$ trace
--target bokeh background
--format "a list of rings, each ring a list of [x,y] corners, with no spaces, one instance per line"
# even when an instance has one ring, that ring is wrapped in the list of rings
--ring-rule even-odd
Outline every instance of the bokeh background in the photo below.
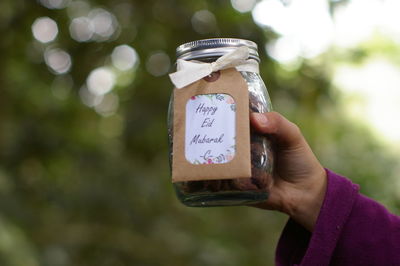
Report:
[[[273,265],[275,246],[287,218],[282,214],[244,207],[188,208],[177,201],[170,181],[167,146],[167,108],[172,86],[167,75],[174,67],[176,46],[187,41],[213,37],[232,37],[249,39],[258,43],[261,56],[261,72],[269,90],[274,108],[298,124],[323,165],[361,184],[361,191],[379,201],[398,214],[400,209],[399,154],[400,130],[400,2],[396,0],[230,0],[1,0],[0,8],[0,266],[118,266],[133,265],[216,266]]]

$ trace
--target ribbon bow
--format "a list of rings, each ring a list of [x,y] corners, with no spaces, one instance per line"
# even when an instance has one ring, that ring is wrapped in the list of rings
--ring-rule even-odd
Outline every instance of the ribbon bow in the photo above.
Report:
[[[249,48],[245,46],[241,46],[217,59],[215,62],[210,63],[187,61],[182,59],[178,59],[177,63],[177,67],[178,71],[170,74],[169,75],[172,82],[176,88],[180,89],[217,71],[229,68],[248,64],[246,60],[248,59],[249,55]]]

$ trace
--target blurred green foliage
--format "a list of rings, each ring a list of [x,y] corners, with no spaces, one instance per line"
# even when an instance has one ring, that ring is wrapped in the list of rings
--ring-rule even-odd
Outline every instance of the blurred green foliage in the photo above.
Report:
[[[326,54],[315,61],[302,61],[298,69],[287,70],[268,57],[262,47],[277,36],[271,30],[259,28],[253,21],[250,13],[240,13],[234,10],[228,0],[150,0],[146,1],[126,0],[91,0],[87,5],[91,9],[100,7],[111,12],[119,23],[116,33],[108,40],[78,42],[70,37],[71,8],[51,9],[36,1],[4,0],[0,2],[0,70],[0,265],[9,266],[73,266],[172,265],[176,266],[217,265],[273,265],[274,250],[286,217],[281,214],[240,207],[198,209],[185,207],[176,200],[170,181],[168,161],[166,125],[167,108],[172,86],[159,64],[166,64],[165,54],[169,57],[168,71],[173,70],[174,52],[177,45],[188,41],[212,37],[233,37],[249,39],[259,43],[262,60],[261,70],[271,94],[274,107],[299,125],[324,165],[355,180],[362,185],[363,192],[385,203],[394,210],[398,210],[399,201],[395,199],[390,182],[396,162],[363,126],[349,120],[341,110],[340,95],[331,84],[332,54]],[[87,77],[93,69],[104,66],[112,67],[110,55],[115,47],[126,43],[135,49],[139,57],[139,66],[128,71],[118,71],[116,84],[112,92],[119,102],[116,112],[105,114],[83,103],[82,96]],[[45,64],[44,53],[49,47],[61,48],[70,54],[73,66],[68,73],[57,75]],[[50,17],[58,24],[58,36],[53,42],[41,43],[33,38],[31,26],[38,17]],[[216,16],[215,24],[199,24],[197,31],[193,30],[192,16],[198,10],[208,10]],[[161,63],[156,60],[151,65],[150,57],[160,51],[164,53]],[[163,74],[154,76],[150,73],[152,68]],[[349,58],[357,53],[350,52]]]

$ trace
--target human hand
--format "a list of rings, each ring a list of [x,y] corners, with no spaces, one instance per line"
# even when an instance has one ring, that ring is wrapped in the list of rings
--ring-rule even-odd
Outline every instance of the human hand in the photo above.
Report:
[[[268,135],[272,142],[274,149],[275,161],[272,185],[270,189],[270,196],[265,202],[253,205],[262,209],[277,210],[285,213],[308,230],[312,231],[318,216],[325,195],[327,179],[325,170],[316,158],[301,132],[297,126],[276,112],[271,112],[267,113],[251,113],[251,123],[253,127],[257,132]]]

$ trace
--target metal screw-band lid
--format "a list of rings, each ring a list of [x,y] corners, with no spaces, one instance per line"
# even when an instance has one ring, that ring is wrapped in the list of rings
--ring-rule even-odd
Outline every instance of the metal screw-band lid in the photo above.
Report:
[[[249,49],[249,59],[253,59],[259,62],[260,60],[259,58],[257,44],[251,41],[242,39],[228,38],[215,38],[213,39],[207,39],[194,41],[183,44],[177,47],[176,51],[176,55],[178,59],[191,60],[195,60],[205,58],[210,58],[219,57],[231,51],[237,47],[243,46],[247,46]]]

